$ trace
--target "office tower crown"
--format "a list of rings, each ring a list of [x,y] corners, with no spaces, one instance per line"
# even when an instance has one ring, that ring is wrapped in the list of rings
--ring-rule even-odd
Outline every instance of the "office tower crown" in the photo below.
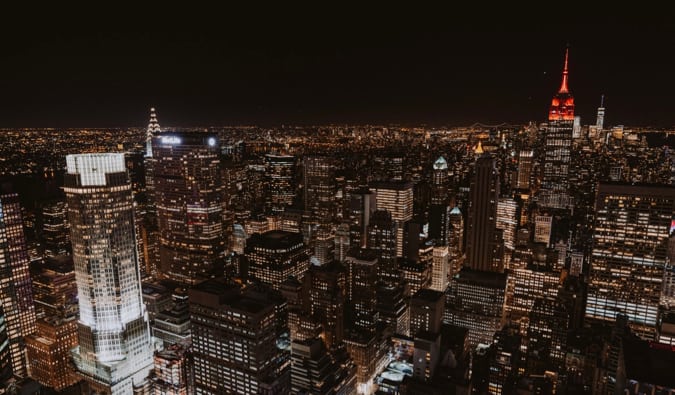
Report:
[[[568,78],[569,74],[568,65],[568,61],[569,49],[567,49],[565,55],[564,67],[563,68],[561,85],[557,94],[553,97],[549,113],[549,121],[558,121],[562,120],[567,121],[574,121],[574,99],[568,88]]]

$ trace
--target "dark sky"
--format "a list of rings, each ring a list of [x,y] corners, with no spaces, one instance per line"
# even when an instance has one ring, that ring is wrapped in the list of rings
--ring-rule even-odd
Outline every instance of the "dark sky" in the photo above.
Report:
[[[675,126],[675,16],[663,10],[564,9],[564,3],[541,2],[559,7],[559,11],[506,8],[496,9],[481,1],[480,9],[454,9],[414,8],[411,1],[405,8],[348,6],[323,1],[321,8],[279,6],[273,10],[261,2],[242,8],[208,9],[190,2],[172,10],[166,6],[119,6],[109,1],[110,8],[64,8],[60,1],[50,9],[5,10],[0,18],[0,127],[56,127],[139,126],[147,123],[149,106],[157,107],[161,125],[298,124],[356,122],[463,125],[479,121],[485,123],[545,121],[549,100],[558,88],[565,45],[570,43],[570,87],[583,123],[593,122],[602,92],[606,95],[607,124]]]

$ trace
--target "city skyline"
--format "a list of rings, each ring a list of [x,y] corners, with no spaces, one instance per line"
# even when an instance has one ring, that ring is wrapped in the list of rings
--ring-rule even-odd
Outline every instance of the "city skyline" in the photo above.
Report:
[[[396,10],[364,10],[351,16],[348,8],[311,17],[311,10],[283,10],[278,15],[254,14],[249,10],[232,10],[224,20],[186,10],[184,17],[171,9],[138,8],[138,15],[120,15],[118,9],[96,17],[95,22],[73,15],[56,24],[56,18],[38,15],[24,36],[4,35],[0,82],[5,94],[0,101],[0,127],[108,127],[142,125],[148,107],[157,107],[165,125],[186,126],[253,124],[262,125],[352,123],[388,123],[446,125],[521,123],[545,121],[546,101],[559,84],[560,67],[566,45],[570,45],[570,85],[577,98],[577,113],[585,120],[591,120],[604,94],[608,125],[669,127],[675,122],[667,103],[675,84],[670,72],[675,66],[675,24],[655,14],[646,19],[638,10],[635,16],[621,10],[588,10],[563,16],[551,13],[534,14],[507,7],[488,13],[471,12],[452,14]],[[3,27],[3,33],[11,33],[20,26],[20,18]]]
[[[443,12],[417,6],[354,9],[342,4],[320,10],[310,7],[230,7],[222,12],[139,5],[96,10],[43,7],[27,23],[8,9],[9,23],[0,23],[0,224],[0,395],[36,393],[51,395],[251,395],[650,394],[675,392],[675,119],[668,96],[675,88],[675,22],[646,9],[577,8],[561,2],[553,12],[507,4]]]

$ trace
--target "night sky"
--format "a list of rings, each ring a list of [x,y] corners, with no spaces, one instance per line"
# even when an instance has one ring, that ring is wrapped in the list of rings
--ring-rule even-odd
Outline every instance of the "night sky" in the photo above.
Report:
[[[149,107],[156,106],[162,126],[192,126],[248,124],[267,125],[327,123],[390,123],[442,125],[467,125],[477,122],[487,123],[545,121],[549,102],[559,85],[565,46],[570,44],[570,86],[583,124],[593,122],[602,92],[606,97],[606,124],[675,126],[675,17],[660,9],[632,12],[562,8],[556,12],[545,10],[486,9],[462,10],[423,8],[363,7],[322,4],[322,8],[279,6],[274,10],[259,2],[247,8],[207,9],[191,4],[190,9],[134,6],[103,9],[61,8],[30,10],[4,10],[0,22],[0,127],[84,127],[141,126],[147,123]]]

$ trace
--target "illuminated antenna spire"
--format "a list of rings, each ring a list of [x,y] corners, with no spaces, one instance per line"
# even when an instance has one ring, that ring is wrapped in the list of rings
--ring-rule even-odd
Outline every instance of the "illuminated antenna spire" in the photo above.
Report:
[[[601,95],[601,100],[600,107],[603,108],[604,108],[604,94]]]
[[[564,67],[562,77],[562,81],[561,86],[559,90],[559,93],[567,93],[569,92],[568,87],[568,61],[569,47],[567,47],[566,50],[565,56]]]
[[[151,111],[149,125],[148,123],[146,138],[146,157],[152,157],[152,147],[151,143],[153,136],[160,133],[161,129],[156,116],[155,108],[154,107],[149,110]]]

